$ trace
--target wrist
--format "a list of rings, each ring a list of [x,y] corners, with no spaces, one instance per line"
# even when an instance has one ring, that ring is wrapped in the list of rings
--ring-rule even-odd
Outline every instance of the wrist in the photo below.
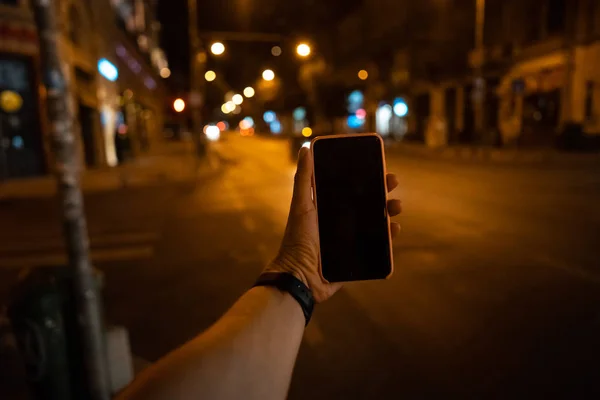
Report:
[[[297,279],[301,281],[307,288],[311,289],[307,278],[300,268],[295,267],[292,263],[286,262],[285,259],[279,257],[273,261],[265,268],[264,272],[273,272],[288,273],[292,275]]]
[[[270,270],[262,273],[253,286],[269,286],[278,289],[282,292],[287,292],[300,306],[305,316],[306,326],[310,320],[314,306],[314,298],[310,289],[298,278],[293,274],[288,271],[280,271]]]

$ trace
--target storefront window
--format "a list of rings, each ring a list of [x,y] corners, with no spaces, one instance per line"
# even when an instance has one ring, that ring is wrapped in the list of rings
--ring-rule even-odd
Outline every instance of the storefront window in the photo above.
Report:
[[[0,58],[0,96],[3,100],[0,105],[0,179],[39,175],[44,173],[45,167],[43,150],[38,111],[38,99],[31,60],[27,58],[5,56]]]

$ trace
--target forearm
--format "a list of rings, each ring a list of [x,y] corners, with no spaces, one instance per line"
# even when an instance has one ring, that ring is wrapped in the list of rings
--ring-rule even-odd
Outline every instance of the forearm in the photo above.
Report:
[[[304,328],[305,319],[299,304],[288,294],[271,287],[256,287],[244,294],[224,316],[205,332],[145,371],[122,395],[121,399],[195,399],[199,398],[212,399],[285,399]]]

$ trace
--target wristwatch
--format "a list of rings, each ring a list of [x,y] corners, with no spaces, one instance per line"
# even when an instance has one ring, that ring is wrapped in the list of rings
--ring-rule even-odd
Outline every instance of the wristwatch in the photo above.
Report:
[[[300,304],[306,320],[305,327],[309,323],[314,307],[314,298],[310,289],[300,280],[290,273],[266,272],[261,274],[253,286],[271,286],[288,293]]]

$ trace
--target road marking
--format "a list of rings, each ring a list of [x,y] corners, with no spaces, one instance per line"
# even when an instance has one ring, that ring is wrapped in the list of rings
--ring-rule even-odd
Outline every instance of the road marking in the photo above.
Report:
[[[41,266],[62,266],[67,264],[67,258],[65,252],[49,252],[44,254],[6,257],[0,257],[0,268],[40,267]],[[92,262],[126,261],[150,258],[154,255],[154,250],[152,246],[131,246],[114,249],[92,249],[91,254]]]
[[[538,255],[533,256],[534,261],[542,263],[542,265],[558,270],[562,271],[568,274],[593,283],[596,284],[600,284],[600,275],[590,272],[582,268],[569,265],[569,264],[558,259],[551,258],[545,255]]]
[[[223,180],[223,184],[224,188],[227,193],[226,194],[231,200],[231,207],[237,211],[244,211],[246,207],[245,206],[242,197],[232,181],[228,178]]]

